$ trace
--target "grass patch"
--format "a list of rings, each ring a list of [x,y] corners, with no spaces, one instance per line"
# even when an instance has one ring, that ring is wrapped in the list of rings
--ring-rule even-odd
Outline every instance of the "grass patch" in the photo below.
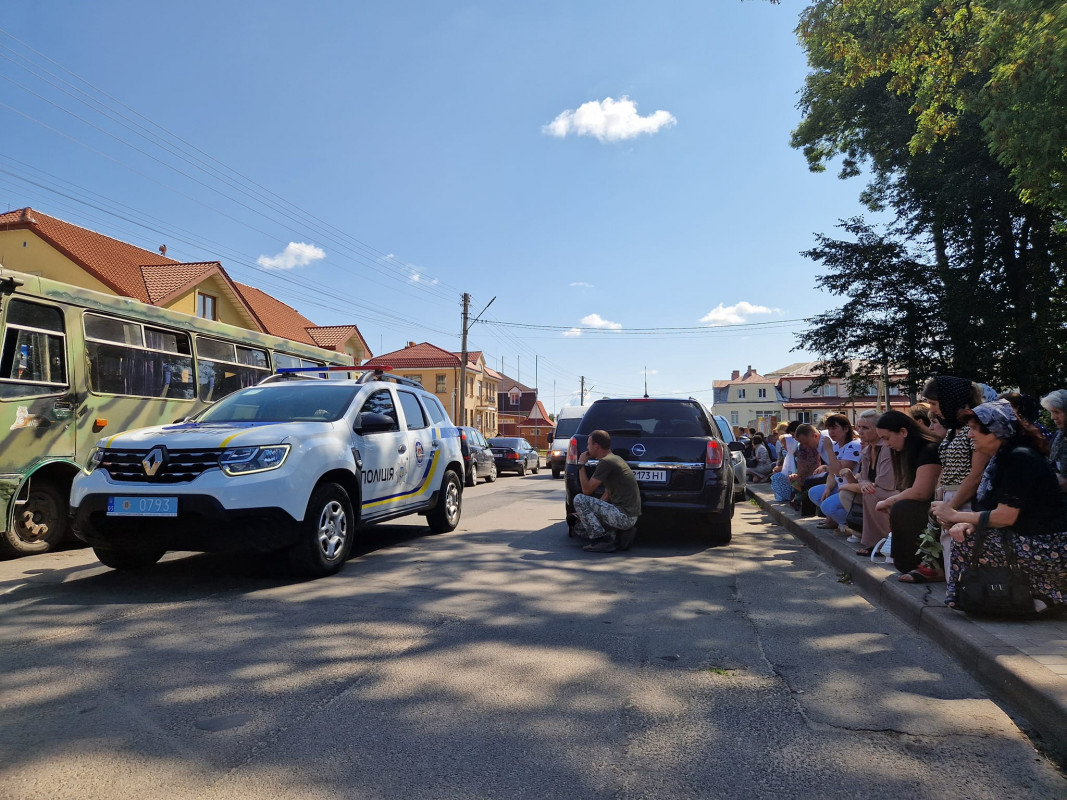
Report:
[[[838,573],[837,582],[844,584],[852,584],[852,577],[851,572],[845,571]]]
[[[716,667],[709,667],[704,669],[705,672],[721,676],[732,676],[738,674],[740,670],[733,668],[714,666]]]

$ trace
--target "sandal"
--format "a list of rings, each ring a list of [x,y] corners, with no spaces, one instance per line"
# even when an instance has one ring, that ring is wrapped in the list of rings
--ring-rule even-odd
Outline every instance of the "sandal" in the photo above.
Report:
[[[817,528],[824,529],[832,529],[836,530],[838,527],[837,523],[831,519],[828,518],[821,522],[817,524]]]
[[[856,551],[856,555],[862,557],[870,557],[872,551],[872,547],[867,547]]]
[[[906,583],[917,584],[944,582],[945,578],[944,574],[939,571],[925,565],[921,565],[920,567],[898,576],[898,581]]]

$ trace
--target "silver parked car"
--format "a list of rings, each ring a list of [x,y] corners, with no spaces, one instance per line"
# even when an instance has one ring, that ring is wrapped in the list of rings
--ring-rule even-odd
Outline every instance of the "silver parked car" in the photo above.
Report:
[[[734,435],[732,426],[727,422],[726,418],[720,415],[712,415],[730,452],[735,477],[734,486],[734,492],[735,500],[745,500],[747,484],[747,465],[743,450],[743,444],[737,440]]]

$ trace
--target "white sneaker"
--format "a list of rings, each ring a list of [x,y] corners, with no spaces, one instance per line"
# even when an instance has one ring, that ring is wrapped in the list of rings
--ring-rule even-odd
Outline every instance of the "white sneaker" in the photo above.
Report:
[[[857,536],[856,534],[852,534],[846,538],[845,542],[852,544],[857,544],[861,542],[861,537]]]

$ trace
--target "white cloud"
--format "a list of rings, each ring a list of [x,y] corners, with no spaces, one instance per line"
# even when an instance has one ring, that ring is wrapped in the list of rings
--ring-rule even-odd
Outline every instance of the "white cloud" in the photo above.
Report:
[[[616,100],[609,97],[601,101],[590,101],[583,104],[576,110],[565,110],[550,123],[542,127],[542,133],[560,138],[573,134],[579,136],[592,136],[601,141],[620,141],[635,138],[643,134],[654,134],[662,128],[676,125],[677,119],[667,111],[659,110],[648,116],[642,117],[637,113],[637,105],[626,96]]]
[[[595,328],[602,329],[619,330],[623,326],[619,323],[605,320],[595,313],[582,318],[580,321],[584,326]]]
[[[564,337],[572,338],[581,336],[582,332],[580,328],[576,327],[573,327],[568,330],[563,332]]]
[[[570,287],[593,288],[593,285],[587,282],[581,281],[577,281],[579,282],[574,282],[570,283]]]
[[[721,303],[701,319],[699,322],[714,326],[745,323],[747,317],[758,314],[782,313],[780,309],[756,305],[750,303],[746,301],[741,301],[732,306],[725,306]]]
[[[274,256],[261,255],[257,260],[257,264],[266,269],[273,269],[286,270],[306,266],[314,262],[326,258],[325,250],[311,244],[290,242],[282,252]]]

